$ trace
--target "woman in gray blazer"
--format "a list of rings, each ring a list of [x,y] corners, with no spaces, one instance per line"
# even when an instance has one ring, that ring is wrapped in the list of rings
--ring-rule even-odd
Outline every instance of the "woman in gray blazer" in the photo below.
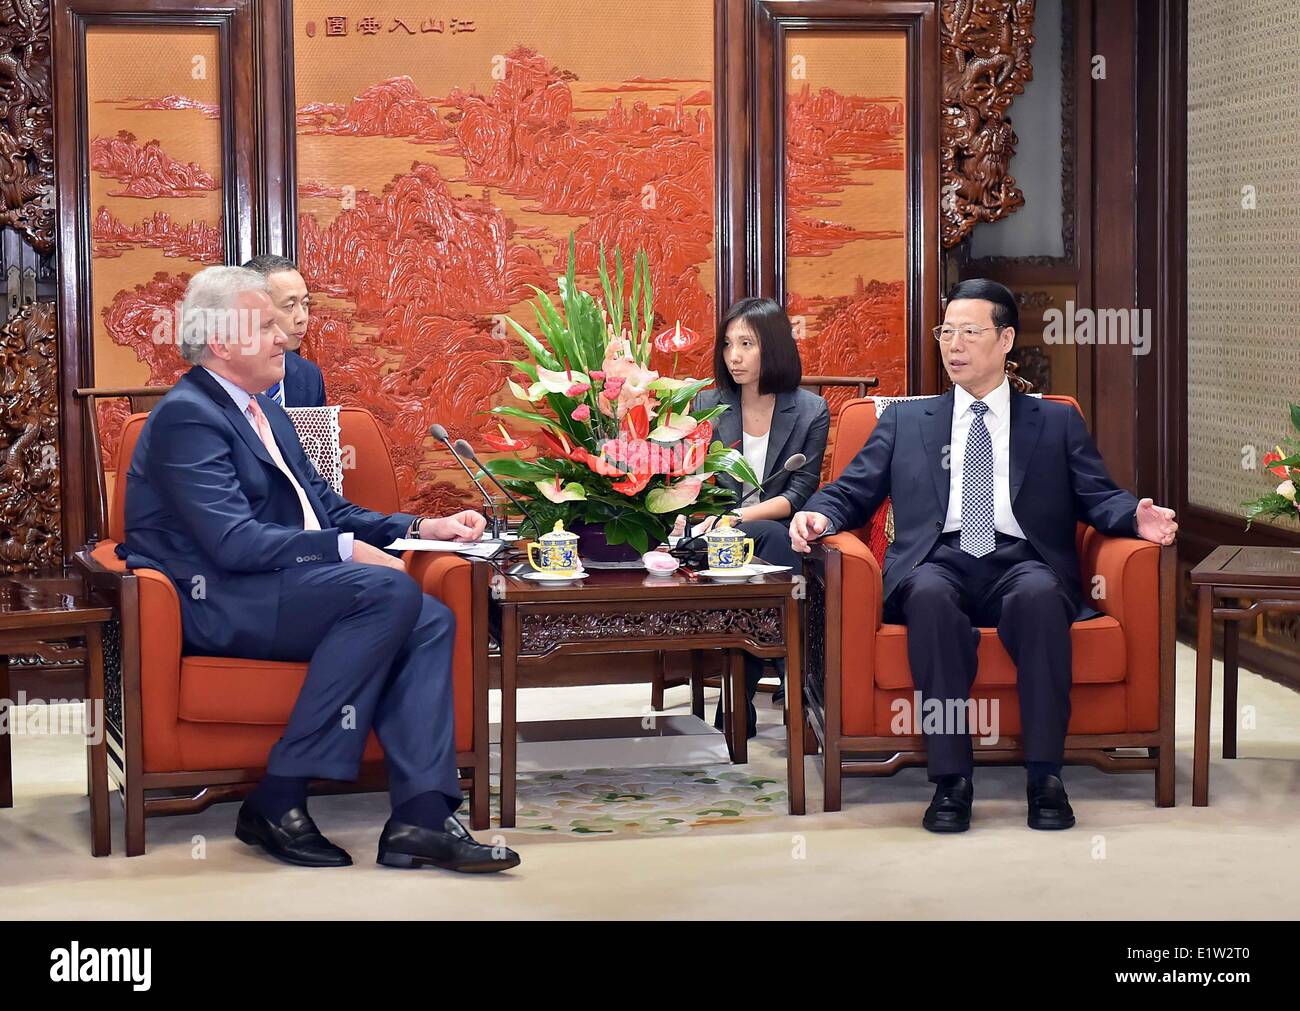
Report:
[[[759,480],[771,475],[758,490],[719,473],[718,484],[736,493],[741,528],[755,540],[755,556],[770,564],[789,565],[798,573],[803,563],[790,544],[789,521],[817,488],[830,425],[829,407],[823,398],[800,388],[802,364],[789,319],[782,307],[771,299],[743,298],[731,307],[717,331],[714,358],[715,387],[700,393],[694,404],[701,409],[725,402],[729,409],[714,420],[714,438],[744,453]],[[747,655],[746,672],[751,701],[761,674],[761,662]],[[800,452],[807,458],[802,466],[792,471],[780,470],[784,462]],[[752,703],[748,727],[752,736],[754,725]]]

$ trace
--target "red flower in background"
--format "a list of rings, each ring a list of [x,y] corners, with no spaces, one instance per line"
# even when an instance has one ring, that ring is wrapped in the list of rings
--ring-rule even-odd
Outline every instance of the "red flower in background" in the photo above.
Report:
[[[1290,476],[1286,467],[1273,466],[1285,458],[1278,447],[1265,455],[1262,462],[1265,469],[1279,478],[1286,479]]]
[[[654,338],[654,345],[661,353],[673,355],[689,350],[697,345],[700,340],[700,336],[696,331],[684,326],[678,321],[674,326],[664,330]]]
[[[503,425],[497,425],[500,436],[486,431],[482,433],[483,440],[494,449],[503,452],[513,451],[517,452],[530,447],[532,444],[530,440],[520,437],[512,437],[505,429]]]

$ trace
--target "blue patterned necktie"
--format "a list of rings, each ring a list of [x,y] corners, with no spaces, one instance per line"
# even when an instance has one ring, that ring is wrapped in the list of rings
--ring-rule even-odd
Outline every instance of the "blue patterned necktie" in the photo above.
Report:
[[[989,405],[977,400],[969,406],[973,415],[967,438],[962,482],[960,544],[961,550],[975,557],[982,557],[993,551],[996,543],[995,538],[993,451],[990,435],[984,420]]]
[[[275,384],[265,392],[265,395],[281,406],[285,406],[284,392],[283,387],[283,380]]]

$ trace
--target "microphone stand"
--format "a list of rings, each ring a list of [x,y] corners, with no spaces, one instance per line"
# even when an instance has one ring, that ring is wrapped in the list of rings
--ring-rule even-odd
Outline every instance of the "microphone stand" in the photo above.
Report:
[[[481,494],[491,515],[491,537],[495,540],[501,540],[501,521],[498,507],[496,502],[484,489],[450,440],[446,428],[436,423],[430,427],[430,434],[445,445]],[[463,440],[458,440],[458,444],[465,444]]]
[[[737,502],[733,508],[738,509],[776,476],[782,473],[795,471],[802,467],[808,461],[805,454],[800,453],[793,455],[785,460],[782,465],[763,477],[761,481]],[[696,534],[679,540],[676,551],[681,551],[688,555],[700,549],[688,546],[693,542],[704,540],[704,534]]]
[[[461,439],[456,441],[456,448],[463,454],[476,463],[486,476],[525,517],[534,527],[539,538],[544,532],[537,521],[522,503],[503,485],[496,478],[480,459],[471,445],[465,440]]]

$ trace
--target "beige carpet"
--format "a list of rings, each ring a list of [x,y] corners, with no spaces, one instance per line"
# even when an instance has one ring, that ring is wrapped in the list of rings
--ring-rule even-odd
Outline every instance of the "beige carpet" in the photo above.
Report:
[[[769,782],[785,753],[778,712],[760,707],[761,732],[745,769],[691,769],[675,773],[691,787],[673,794],[675,809],[705,812],[666,827],[653,821],[664,807],[652,794],[672,770],[583,771],[559,779],[565,790],[586,783],[580,804],[602,803],[607,832],[556,828],[553,808],[562,806],[539,775],[521,790],[521,801],[542,806],[516,830],[498,834],[524,855],[521,869],[492,879],[375,867],[372,850],[387,810],[382,795],[313,798],[312,811],[328,835],[353,853],[357,866],[332,872],[283,867],[239,844],[230,833],[235,807],[221,804],[200,815],[150,821],[148,855],[128,860],[122,855],[121,810],[114,803],[114,856],[97,860],[89,857],[83,752],[75,736],[21,737],[14,740],[16,807],[0,813],[0,909],[4,918],[748,918],[1293,917],[1300,906],[1300,695],[1246,672],[1242,677],[1240,704],[1254,707],[1256,729],[1241,732],[1238,760],[1212,762],[1210,808],[1190,807],[1192,651],[1179,647],[1178,807],[1155,809],[1151,775],[1110,776],[1082,767],[1065,773],[1080,824],[1069,833],[1033,833],[1024,826],[1023,771],[1011,768],[978,770],[974,828],[966,836],[934,837],[918,827],[929,793],[923,770],[909,769],[888,780],[847,780],[844,812],[821,814],[819,760],[808,759],[809,815],[798,819],[783,814],[784,782]],[[642,714],[648,686],[524,693],[522,719]],[[727,802],[739,790],[752,790],[749,814],[729,818]],[[668,697],[685,712],[688,692],[679,688]],[[592,828],[590,811],[575,820]]]

